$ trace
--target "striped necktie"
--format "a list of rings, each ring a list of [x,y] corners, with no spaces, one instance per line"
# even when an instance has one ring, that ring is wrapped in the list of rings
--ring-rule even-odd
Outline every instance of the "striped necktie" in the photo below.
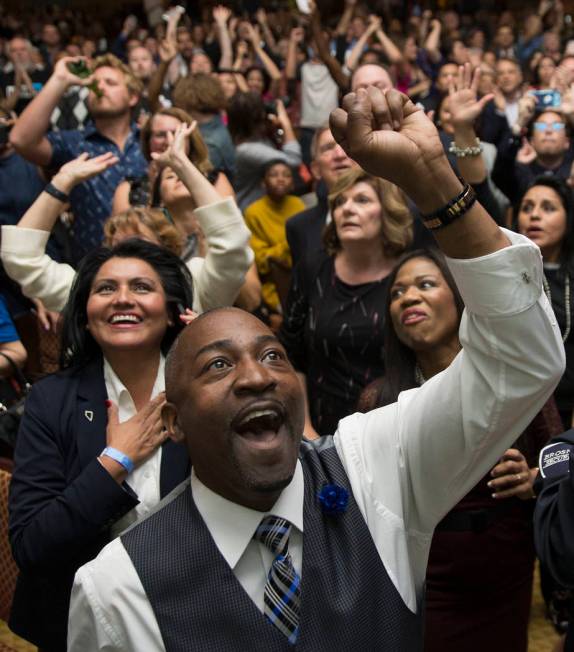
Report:
[[[294,644],[298,634],[301,593],[300,585],[301,580],[293,565],[288,550],[288,542],[291,529],[291,524],[287,521],[271,514],[263,518],[253,537],[257,541],[265,545],[275,556],[266,583],[264,593],[264,616],[288,638],[289,643]]]

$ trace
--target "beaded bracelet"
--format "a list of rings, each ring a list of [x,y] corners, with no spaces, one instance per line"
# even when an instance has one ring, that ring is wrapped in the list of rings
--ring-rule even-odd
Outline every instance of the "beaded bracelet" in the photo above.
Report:
[[[462,148],[458,147],[454,141],[451,142],[449,148],[449,153],[454,154],[458,158],[472,157],[480,155],[483,150],[483,146],[480,142],[479,138],[476,138],[476,145]]]

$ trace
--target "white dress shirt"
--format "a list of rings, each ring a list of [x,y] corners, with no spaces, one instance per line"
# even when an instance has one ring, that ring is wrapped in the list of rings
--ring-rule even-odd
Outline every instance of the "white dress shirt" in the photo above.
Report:
[[[111,536],[116,537],[132,523],[148,514],[150,510],[160,502],[160,470],[162,450],[159,446],[152,456],[128,475],[126,481],[138,497],[139,503],[112,526],[111,531]],[[108,399],[118,406],[119,415],[119,422],[123,423],[135,415],[137,411],[131,395],[112,368],[108,361],[104,358],[104,378]],[[156,378],[152,390],[150,399],[154,398],[161,392],[165,390],[165,382],[164,373],[165,359],[161,354]]]
[[[539,249],[523,236],[506,232],[513,246],[473,260],[447,260],[467,307],[460,326],[461,352],[447,369],[419,387],[402,393],[395,404],[364,414],[354,414],[340,421],[334,441],[359,508],[365,520],[386,571],[407,607],[415,613],[420,607],[430,545],[435,525],[484,475],[526,427],[555,388],[564,370],[564,351],[556,320],[542,289],[542,263]],[[161,652],[165,649],[154,613],[133,565],[119,538],[104,548],[98,557],[78,570],[72,594],[69,623],[69,652],[89,650]],[[194,499],[216,544],[253,601],[260,606],[269,558],[250,538],[262,515],[232,504],[203,487],[197,478],[191,478]],[[298,518],[304,502],[298,467],[293,481],[283,493],[275,507],[297,527],[290,548],[297,568],[301,573],[302,535]]]

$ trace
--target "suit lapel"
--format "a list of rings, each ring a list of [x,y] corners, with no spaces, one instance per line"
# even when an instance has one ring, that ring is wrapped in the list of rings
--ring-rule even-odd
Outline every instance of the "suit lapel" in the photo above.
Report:
[[[103,372],[103,361],[101,358],[86,366],[82,373],[78,386],[78,393],[76,407],[76,419],[78,452],[82,468],[86,466],[101,453],[106,444],[107,410],[105,403],[107,396]]]
[[[78,452],[82,468],[86,466],[96,457],[100,454],[106,445],[107,411],[105,404],[107,397],[103,371],[103,359],[99,360],[89,364],[82,373],[78,386],[75,421],[77,429]],[[186,448],[181,444],[177,444],[171,440],[167,440],[162,448],[160,475],[160,494],[162,498],[166,495],[186,478],[190,471],[190,464]]]

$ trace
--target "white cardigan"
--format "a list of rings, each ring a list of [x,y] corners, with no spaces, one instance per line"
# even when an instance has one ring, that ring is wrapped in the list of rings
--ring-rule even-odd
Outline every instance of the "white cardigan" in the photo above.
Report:
[[[250,233],[233,198],[226,198],[195,210],[195,214],[206,238],[207,253],[205,258],[192,258],[186,263],[193,277],[193,310],[200,313],[210,309],[232,305],[245,279],[245,275],[254,258],[253,253],[248,244]],[[12,226],[2,226],[1,259],[8,276],[20,285],[25,296],[41,300],[48,310],[59,312],[65,307],[76,272],[69,264],[55,262],[44,252],[50,234],[46,231]]]

